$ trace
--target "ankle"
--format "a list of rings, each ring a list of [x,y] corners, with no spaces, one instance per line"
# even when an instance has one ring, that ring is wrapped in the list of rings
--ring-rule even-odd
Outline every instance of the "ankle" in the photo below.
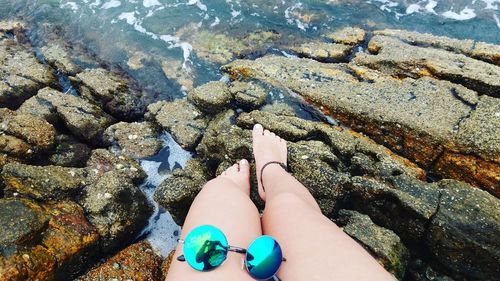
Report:
[[[288,174],[286,170],[278,164],[277,164],[272,163],[267,166],[262,170],[261,179],[261,184],[263,185],[264,191],[270,186],[272,185],[281,178],[284,174]]]

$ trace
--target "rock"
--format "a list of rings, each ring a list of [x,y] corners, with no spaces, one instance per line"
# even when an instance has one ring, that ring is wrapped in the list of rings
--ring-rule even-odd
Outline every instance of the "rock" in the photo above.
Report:
[[[427,246],[433,258],[454,274],[458,280],[462,275],[473,280],[494,280],[500,278],[500,270],[496,265],[500,263],[500,246],[497,241],[500,234],[500,203],[498,199],[483,191],[471,188],[466,184],[446,179],[438,184],[442,188],[439,203],[439,208],[431,221],[426,239]]]
[[[91,148],[85,144],[80,142],[71,136],[63,134],[61,135],[57,135],[55,139],[55,150],[53,154],[48,159],[50,164],[58,166],[71,167],[84,167],[91,154]]]
[[[231,161],[243,159],[252,159],[252,152],[251,131],[242,129],[234,124],[235,114],[233,110],[227,110],[214,117],[207,128],[202,140],[197,148],[197,151],[201,156],[218,162]]]
[[[162,271],[164,279],[167,277],[168,273],[169,270],[172,262],[174,258],[175,252],[176,251],[172,251],[165,259],[163,262],[162,267]]]
[[[297,53],[299,57],[310,58],[318,61],[329,62],[343,62],[348,61],[348,57],[352,50],[352,46],[345,45],[341,44],[336,44],[321,42],[308,42],[310,43],[305,43],[299,46],[289,48],[293,51]]]
[[[181,87],[181,90],[188,92],[193,90],[194,86],[193,75],[189,68],[185,64],[182,60],[175,59],[169,58],[168,59],[164,58],[161,63],[162,70],[164,74],[168,79],[172,79],[178,83]]]
[[[90,183],[96,183],[106,172],[112,172],[120,175],[121,178],[127,181],[131,181],[135,185],[141,184],[146,177],[146,173],[142,169],[138,162],[124,155],[116,155],[109,151],[104,149],[97,149],[92,151],[91,156],[87,163],[88,177],[87,181]]]
[[[114,119],[103,111],[98,107],[81,98],[59,92],[50,88],[46,88],[39,91],[39,93],[34,97],[35,101],[29,103],[38,105],[34,108],[42,107],[46,109],[40,111],[38,116],[43,117],[52,117],[53,111],[58,118],[75,136],[89,144],[98,145],[102,143],[102,134],[107,127],[114,123]],[[25,107],[22,112],[29,111]]]
[[[132,184],[132,182],[123,178],[120,173],[111,171],[103,174],[95,183],[86,187],[79,201],[85,210],[91,223],[97,228],[101,238],[101,246],[104,252],[113,250],[127,242],[132,241],[147,224],[152,211],[145,196],[139,188]]]
[[[337,167],[340,161],[331,151],[329,147],[323,143],[318,141],[302,141],[295,143],[290,143],[288,147],[289,158],[288,165],[290,171],[295,178],[308,188],[317,201],[323,214],[329,216],[338,209],[337,202],[342,197],[344,187],[350,180],[349,175],[338,171]]]
[[[201,86],[194,88],[188,95],[188,100],[192,102],[201,110],[208,113],[217,113],[227,108],[233,99],[233,96],[224,82],[220,81],[212,81]]]
[[[5,190],[6,195],[18,194],[40,200],[58,200],[67,199],[75,196],[86,184],[86,179],[87,173],[85,169],[58,167],[60,166],[33,166],[17,163],[8,163],[3,168],[1,175],[6,185]]]
[[[214,33],[204,30],[198,30],[197,25],[192,25],[178,31],[177,33],[183,41],[190,42],[198,58],[200,58],[214,63],[223,64],[228,62],[235,57],[242,56],[246,54],[264,52],[277,41],[281,40],[281,34],[274,31],[257,31],[245,34],[245,35],[239,38],[234,38],[221,33]]]
[[[0,149],[6,156],[15,157],[21,157],[26,159],[30,159],[33,154],[32,146],[21,140],[15,137],[7,135],[0,135]]]
[[[97,245],[98,235],[94,228],[86,220],[81,207],[72,202],[61,202],[42,205],[26,199],[0,199],[1,210],[8,210],[15,211],[16,222],[10,225],[20,230],[20,226],[29,223],[28,227],[35,229],[41,224],[32,220],[33,211],[43,221],[43,228],[30,233],[36,236],[22,242],[22,247],[0,251],[0,280],[68,280],[81,272],[89,262],[93,262],[98,249]],[[8,214],[1,213],[1,219],[10,219]],[[0,225],[5,226],[9,225],[2,221]]]
[[[452,52],[464,54],[471,57],[493,63],[500,66],[500,46],[481,42],[475,42],[472,40],[462,40],[441,36],[437,36],[430,34],[425,34],[403,30],[385,29],[374,31],[374,35],[379,35],[395,37],[409,44],[424,47],[429,47],[447,50]]]
[[[312,140],[317,140],[321,141],[329,146],[331,151],[335,153],[335,157],[339,157],[341,162],[337,161],[329,162],[341,171],[350,173],[354,175],[373,176],[371,177],[382,178],[396,174],[401,174],[405,173],[420,179],[425,178],[425,172],[409,161],[396,155],[389,150],[375,143],[371,140],[356,133],[351,130],[328,125],[318,122],[307,121],[294,116],[280,115],[281,109],[278,108],[278,112],[271,108],[269,111],[255,111],[248,113],[243,113],[238,116],[236,123],[241,127],[250,129],[257,123],[261,124],[266,128],[274,132],[281,137],[289,141]],[[360,161],[362,157],[365,161]]]
[[[200,140],[207,125],[207,121],[200,111],[195,106],[183,99],[179,99],[172,102],[161,101],[148,106],[148,111],[147,118],[156,123],[162,128],[168,131],[179,145],[183,148],[188,150],[194,148],[198,142]]]
[[[129,123],[121,122],[108,127],[103,135],[107,145],[113,145],[113,148],[118,150],[120,154],[124,154],[132,158],[145,158],[157,154],[162,147],[163,146],[159,136],[157,128],[151,123],[147,122],[137,123],[139,122]]]
[[[376,225],[368,216],[355,211],[347,210],[340,210],[338,221],[344,232],[360,243],[366,249],[377,259],[379,263],[383,265],[385,269],[396,276],[401,281],[405,275],[406,268],[409,260],[410,255],[408,250],[399,237],[392,231]]]
[[[363,65],[389,74],[395,76],[416,78],[426,76],[432,76],[461,84],[479,93],[496,97],[500,97],[500,83],[498,79],[500,75],[500,67],[492,64],[470,58],[464,55],[450,52],[443,50],[419,47],[407,44],[396,38],[384,36],[374,36],[370,41],[368,47],[370,54],[366,53],[357,53],[353,61],[356,65]]]
[[[193,200],[203,186],[209,179],[208,173],[203,165],[197,160],[189,160],[184,169],[177,169],[172,172],[172,176],[161,183],[157,188],[154,194],[154,199],[171,214],[175,222],[179,225],[183,225],[185,218]]]
[[[393,37],[399,39],[408,44],[417,46],[422,47],[429,47],[438,49],[442,49],[448,51],[456,53],[469,54],[474,47],[475,42],[472,40],[463,40],[451,38],[443,36],[436,36],[431,34],[408,31],[404,30],[392,29],[385,29],[383,30],[377,30],[372,33],[375,35],[388,36]]]
[[[237,105],[245,109],[256,109],[262,106],[266,103],[266,99],[268,94],[265,89],[256,83],[250,82],[246,82],[234,81],[229,88],[229,92],[233,95]]]
[[[0,225],[0,253],[2,253],[10,248],[16,249],[16,246],[20,246],[32,243],[40,239],[42,232],[46,229],[49,219],[40,207],[35,204],[31,204],[30,201],[21,199],[0,199]]]
[[[41,151],[46,151],[51,149],[54,145],[56,131],[52,125],[45,120],[33,115],[21,114],[17,114],[9,117],[2,118],[2,127],[0,131],[20,139],[31,145],[35,153]]]
[[[56,202],[48,204],[44,206],[47,214],[51,217],[49,224],[50,227],[45,231],[41,244],[47,248],[49,255],[57,262],[57,266],[54,271],[55,280],[64,280],[71,279],[79,274],[89,266],[87,265],[96,261],[99,253],[99,234],[95,227],[88,222],[83,210],[81,206],[73,202],[66,201],[64,202]]]
[[[300,95],[307,101],[318,106],[322,111],[355,130],[366,134],[379,143],[383,144],[395,152],[444,177],[454,177],[453,170],[466,170],[468,175],[474,175],[466,181],[486,189],[495,194],[500,190],[498,184],[491,186],[492,179],[498,176],[498,145],[489,145],[485,142],[476,141],[482,147],[478,149],[466,139],[474,139],[474,134],[467,130],[461,131],[462,124],[466,125],[473,114],[479,116],[481,111],[485,111],[485,116],[492,116],[491,110],[484,106],[477,106],[479,99],[476,93],[462,86],[445,81],[441,81],[428,77],[417,79],[406,78],[400,79],[390,77],[380,72],[352,65],[334,64],[325,64],[309,60],[291,59],[280,57],[268,56],[254,61],[240,60],[223,67],[234,79],[254,78],[269,83],[277,88],[285,86],[290,90]],[[480,139],[498,139],[490,128],[496,126],[491,117],[482,126],[486,135]],[[441,161],[445,161],[447,169],[443,168]],[[494,98],[492,107],[497,106]],[[451,160],[447,154],[454,156]],[[464,137],[467,132],[470,137]]]
[[[145,110],[145,106],[141,98],[142,93],[134,89],[128,80],[116,74],[101,68],[95,69],[87,69],[75,76],[72,80],[74,83],[78,83],[81,95],[87,99],[101,104],[108,113],[121,120],[127,120],[131,121],[142,116]]]
[[[334,42],[349,45],[356,45],[362,43],[364,40],[366,35],[364,30],[356,27],[347,27],[340,29],[333,32],[325,35],[326,38],[330,39]]]
[[[44,57],[47,62],[56,69],[66,75],[74,75],[80,71],[80,68],[75,64],[71,58],[66,46],[62,46],[56,43],[50,43],[47,45],[42,47],[40,50]]]
[[[393,231],[402,238],[406,245],[417,247],[423,243],[427,232],[428,225],[438,209],[440,192],[437,188],[404,175],[400,175],[393,178],[392,182],[384,183],[372,179],[355,176],[351,180],[352,184],[346,187],[346,196],[344,200],[345,208],[356,210],[368,215],[378,225]]]
[[[131,245],[121,251],[97,267],[91,270],[83,276],[75,280],[78,281],[97,281],[120,280],[151,281],[158,281],[162,280],[161,267],[162,261],[160,256],[156,255],[148,242],[143,241]]]
[[[37,90],[42,88],[48,85],[52,85],[56,83],[56,78],[51,69],[38,61],[30,47],[22,44],[21,40],[9,39],[0,39],[0,106],[14,109],[18,107],[23,101],[36,94]],[[16,22],[3,22],[2,29],[8,32],[14,32],[17,38],[24,37],[21,33],[22,25]]]

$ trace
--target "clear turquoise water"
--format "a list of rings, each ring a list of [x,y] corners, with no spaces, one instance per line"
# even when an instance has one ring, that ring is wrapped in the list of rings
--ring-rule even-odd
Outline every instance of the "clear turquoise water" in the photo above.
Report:
[[[277,1],[245,0],[0,0],[0,18],[22,18],[35,26],[30,35],[36,45],[50,28],[44,28],[47,24],[58,27],[58,35],[71,43],[81,43],[102,59],[119,65],[137,79],[154,99],[176,98],[186,94],[182,89],[183,83],[162,71],[162,63],[177,66],[182,64],[186,67],[181,71],[184,78],[192,81],[195,86],[207,81],[221,78],[218,69],[221,63],[198,58],[199,49],[186,38],[197,32],[211,32],[237,38],[258,30],[272,30],[304,40],[317,37],[330,30],[345,26],[359,26],[368,30],[384,28],[400,28],[460,38],[468,38],[500,44],[500,0],[408,0],[283,0]],[[140,68],[132,67],[130,59],[145,54],[148,58],[143,60]]]

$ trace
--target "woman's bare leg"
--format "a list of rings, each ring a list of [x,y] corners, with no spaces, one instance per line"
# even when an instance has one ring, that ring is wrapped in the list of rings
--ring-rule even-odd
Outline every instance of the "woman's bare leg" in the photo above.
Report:
[[[392,276],[371,256],[364,249],[321,213],[317,203],[306,188],[278,165],[271,164],[265,168],[262,175],[260,175],[260,167],[270,161],[286,162],[287,155],[286,142],[260,126],[256,125],[253,132],[253,143],[256,165],[265,188],[265,193],[259,183],[259,192],[267,202],[262,220],[264,234],[275,237],[281,245],[287,261],[282,264],[278,276],[283,280],[311,281],[338,280],[395,280]]]
[[[243,159],[240,163],[231,167],[218,177],[208,182],[199,193],[192,204],[184,224],[181,235],[182,240],[194,228],[201,225],[209,224],[221,229],[226,236],[230,245],[246,248],[254,239],[261,235],[260,217],[257,209],[254,204],[249,198],[249,163]],[[204,281],[245,280],[253,280],[241,266],[243,255],[229,252],[227,259],[221,266],[209,272],[199,272],[193,269],[185,262],[180,262],[174,259],[167,275],[167,281],[195,281],[200,280]],[[183,254],[182,244],[179,244],[176,249],[175,257]]]

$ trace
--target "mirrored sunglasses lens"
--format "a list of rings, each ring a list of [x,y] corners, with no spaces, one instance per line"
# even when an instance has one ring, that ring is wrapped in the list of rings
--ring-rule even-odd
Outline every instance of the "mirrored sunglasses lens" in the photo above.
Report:
[[[192,230],[187,236],[184,241],[184,245],[183,249],[185,258],[189,265],[195,269],[201,271],[209,271],[221,265],[225,260],[227,256],[228,244],[226,237],[219,229],[209,225],[203,225]]]
[[[276,274],[281,264],[283,257],[281,247],[275,239],[269,236],[262,236],[253,241],[247,250],[245,261],[245,265],[250,275],[256,279],[261,280],[265,280],[269,279]]]

